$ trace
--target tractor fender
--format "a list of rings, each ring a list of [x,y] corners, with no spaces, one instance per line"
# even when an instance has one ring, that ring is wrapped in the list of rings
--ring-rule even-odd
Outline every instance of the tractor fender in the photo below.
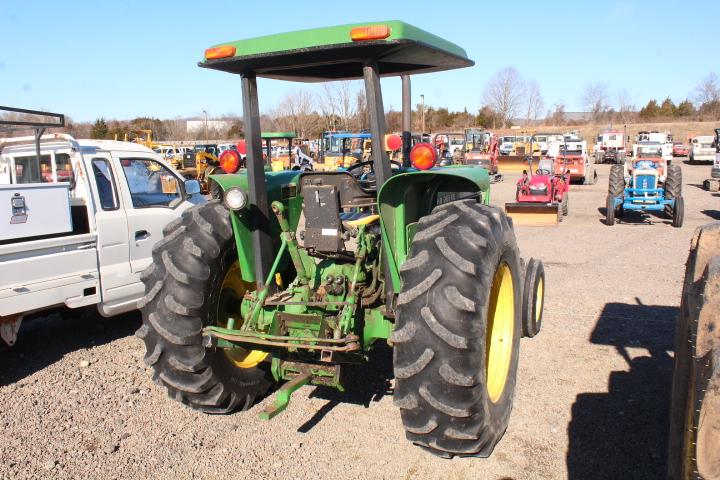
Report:
[[[431,213],[435,206],[461,198],[467,195],[481,193],[481,203],[489,204],[490,188],[490,179],[487,169],[477,166],[459,166],[437,167],[427,170],[412,170],[392,176],[381,188],[378,193],[377,201],[384,241],[383,253],[387,256],[393,291],[398,292],[401,286],[399,268],[405,261],[409,253],[410,246],[420,218]]]
[[[285,205],[291,228],[296,228],[299,219],[302,206],[302,199],[297,195],[299,183],[300,171],[291,171],[265,172],[265,179],[268,197],[268,207],[274,201],[280,201]],[[251,211],[246,208],[230,216],[237,247],[238,257],[242,279],[247,282],[256,282],[254,259],[255,255],[252,239],[252,225],[250,221]],[[237,174],[210,175],[209,179],[218,184],[223,193],[231,187],[238,187],[249,195],[248,175],[246,169],[241,169]],[[279,239],[280,228],[276,218],[271,215],[270,220],[271,237],[275,240]],[[273,254],[277,254],[279,247],[279,242],[273,242]]]

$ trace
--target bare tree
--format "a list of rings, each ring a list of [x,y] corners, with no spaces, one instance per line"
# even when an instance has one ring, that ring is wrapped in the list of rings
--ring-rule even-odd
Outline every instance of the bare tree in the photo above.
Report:
[[[712,72],[705,76],[695,88],[696,94],[696,100],[699,105],[720,101],[720,80],[717,74]]]
[[[627,123],[631,120],[634,115],[636,108],[632,101],[632,96],[627,89],[621,89],[617,91],[617,96],[618,112],[621,119],[623,123]]]
[[[541,112],[545,107],[541,93],[539,84],[534,80],[530,80],[526,82],[526,126],[532,121],[537,120]]]
[[[281,101],[272,116],[275,124],[282,130],[293,131],[303,138],[316,128],[316,123],[317,117],[315,113],[314,99],[310,92],[303,90],[289,92]]]
[[[319,102],[319,107],[327,122],[326,129],[348,129],[352,128],[353,121],[356,114],[357,100],[356,96],[357,86],[356,82],[350,81],[327,82],[323,86],[323,92],[320,96]]]
[[[489,80],[485,88],[483,96],[483,100],[485,104],[493,109],[498,115],[504,126],[508,126],[512,118],[516,117],[522,105],[525,91],[525,84],[519,72],[513,67],[505,67],[494,74]]]
[[[581,97],[581,103],[586,111],[591,112],[595,120],[597,120],[601,117],[603,113],[607,112],[609,108],[609,99],[610,97],[608,84],[603,83],[588,83]]]

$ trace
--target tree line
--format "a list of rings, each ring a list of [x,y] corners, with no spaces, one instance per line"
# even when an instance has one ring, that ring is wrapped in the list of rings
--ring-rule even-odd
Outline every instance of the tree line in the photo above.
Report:
[[[488,79],[481,97],[481,107],[476,111],[456,111],[440,106],[416,104],[413,109],[413,130],[429,132],[456,130],[471,126],[476,126],[495,129],[516,125],[525,126],[539,124],[562,126],[581,125],[589,122],[606,123],[631,123],[639,121],[668,120],[720,120],[720,79],[713,71],[697,83],[691,96],[677,103],[668,97],[661,101],[653,99],[639,109],[634,104],[632,95],[625,89],[614,90],[605,82],[588,82],[580,94],[579,103],[585,111],[584,116],[569,115],[564,104],[555,104],[546,109],[540,86],[534,79],[524,77],[515,67],[506,67],[499,70]],[[357,81],[342,81],[324,84],[321,91],[295,90],[287,92],[277,105],[261,115],[261,128],[265,131],[294,131],[302,138],[318,138],[323,131],[336,130],[360,131],[369,127],[369,115],[362,82]],[[131,120],[108,120],[101,117],[90,123],[75,122],[66,117],[66,131],[79,138],[118,139],[144,137],[147,130],[151,130],[153,139],[158,141],[173,140],[233,139],[243,137],[243,119],[235,114],[222,117],[229,127],[221,129],[211,128],[187,131],[185,118],[163,119],[142,116]],[[391,108],[385,113],[388,132],[401,131],[401,112]]]

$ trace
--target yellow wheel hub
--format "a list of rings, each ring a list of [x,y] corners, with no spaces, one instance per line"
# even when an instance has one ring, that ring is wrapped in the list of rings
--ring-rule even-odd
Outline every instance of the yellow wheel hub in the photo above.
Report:
[[[242,280],[238,262],[235,262],[230,268],[226,274],[222,284],[218,302],[217,313],[217,322],[218,326],[227,328],[230,319],[239,320],[239,305],[245,293],[255,286]],[[239,368],[251,368],[256,366],[268,356],[268,353],[258,350],[254,350],[250,351],[242,348],[224,349],[226,357],[230,360],[232,364]],[[233,328],[239,328],[242,324],[235,323]]]
[[[544,297],[544,281],[542,277],[538,280],[538,286],[536,291],[535,308],[535,318],[536,322],[540,321],[541,316],[542,312]]]
[[[490,400],[494,403],[500,399],[506,385],[511,358],[514,332],[515,315],[514,288],[511,270],[506,263],[502,263],[495,272],[490,295],[490,304],[488,314],[488,319],[486,347],[487,357],[487,389]]]

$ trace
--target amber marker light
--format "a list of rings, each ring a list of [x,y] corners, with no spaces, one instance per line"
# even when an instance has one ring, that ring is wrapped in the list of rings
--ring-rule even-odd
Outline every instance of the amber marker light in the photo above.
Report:
[[[372,25],[368,26],[356,27],[350,30],[350,34],[351,40],[355,42],[358,41],[362,41],[382,39],[388,38],[391,33],[390,27],[386,25]]]
[[[236,51],[236,47],[231,45],[222,45],[224,46],[213,47],[205,50],[205,58],[208,60],[225,58],[235,56]]]

